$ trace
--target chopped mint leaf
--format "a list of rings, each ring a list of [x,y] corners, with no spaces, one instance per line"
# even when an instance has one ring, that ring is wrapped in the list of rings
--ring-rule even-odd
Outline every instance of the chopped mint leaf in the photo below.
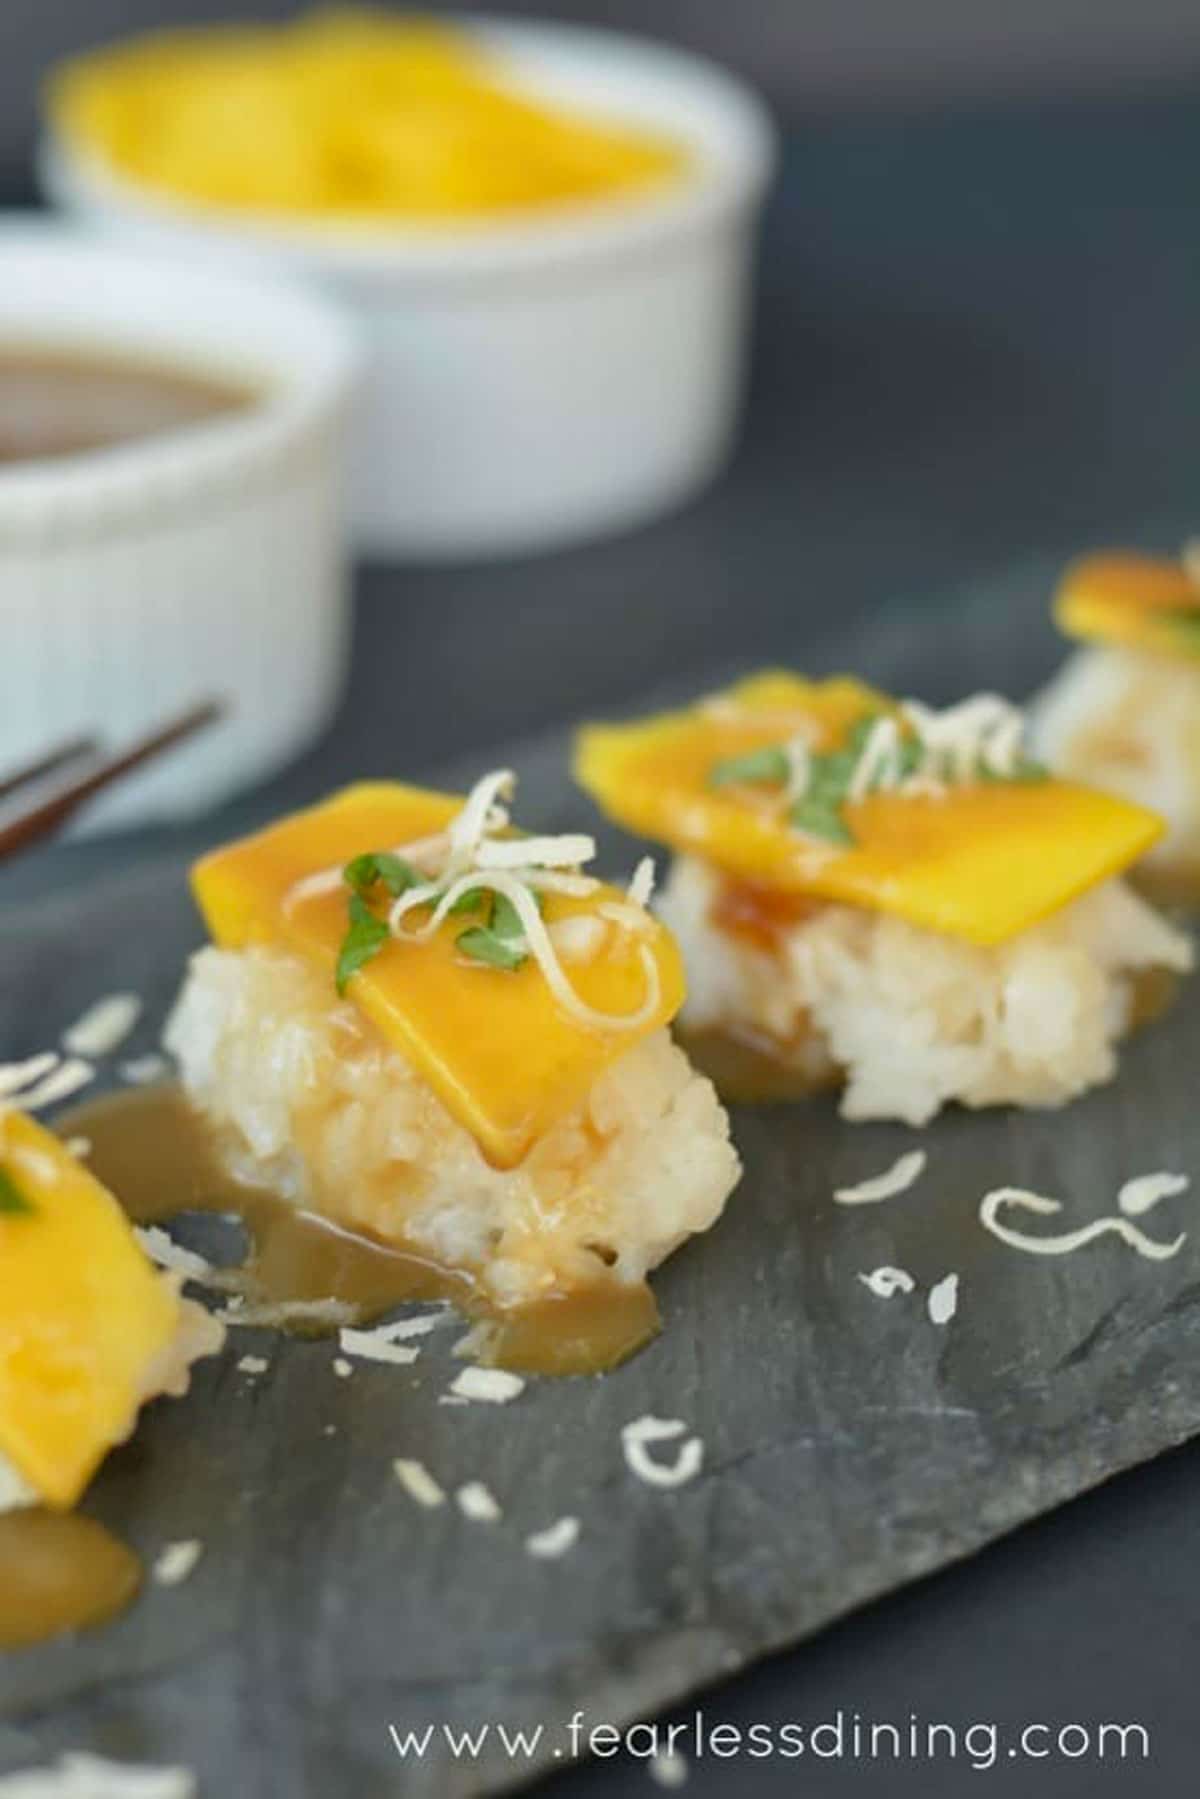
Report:
[[[524,931],[517,910],[511,901],[504,894],[496,894],[490,925],[491,931],[498,937],[507,942],[524,941]]]
[[[351,895],[349,902],[350,923],[339,952],[335,977],[338,994],[344,997],[348,980],[378,953],[391,934],[387,922],[375,916],[357,891]]]
[[[463,931],[456,939],[456,948],[470,959],[507,972],[513,972],[521,968],[528,958],[524,948],[500,935],[492,928],[475,926]]]
[[[853,753],[856,759],[862,754],[876,724],[887,715],[881,711],[873,711],[864,714],[852,725],[846,736],[844,748]]]
[[[475,887],[464,891],[448,910],[448,916],[474,912],[481,909],[487,910],[487,903],[491,897],[489,889]]]
[[[786,784],[790,773],[790,765],[785,750],[779,746],[764,746],[757,749],[717,762],[709,772],[709,785],[716,787],[737,784]]]
[[[791,811],[791,824],[805,834],[842,846],[854,846],[856,840],[841,813],[839,804],[810,794],[798,801]]]
[[[811,760],[808,785],[806,791],[809,797],[818,797],[830,804],[840,804],[844,799],[859,760],[858,753],[847,748],[815,755]]]
[[[33,1215],[36,1209],[10,1175],[4,1168],[0,1166],[0,1215]]]
[[[456,938],[456,947],[470,959],[510,972],[519,969],[527,959],[524,931],[515,905],[503,894],[491,894],[492,903],[487,925],[468,928]],[[534,895],[535,901],[540,908],[540,896]]]
[[[898,747],[899,769],[900,780],[906,780],[920,772],[924,756],[923,746],[915,736],[905,736],[900,739]]]
[[[367,852],[353,858],[346,866],[343,872],[345,881],[359,897],[365,898],[375,884],[382,883],[393,897],[397,897],[420,882],[420,877],[407,861],[389,852]]]

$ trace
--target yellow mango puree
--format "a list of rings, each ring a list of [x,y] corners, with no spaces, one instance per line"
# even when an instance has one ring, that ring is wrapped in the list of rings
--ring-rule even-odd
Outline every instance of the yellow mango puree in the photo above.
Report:
[[[277,27],[219,27],[157,33],[75,59],[54,73],[48,94],[52,122],[70,146],[138,184],[194,202],[241,210],[335,218],[384,218],[426,224],[449,223],[638,194],[680,178],[689,158],[685,146],[655,132],[566,111],[523,90],[502,62],[468,34],[413,17],[340,9]]]

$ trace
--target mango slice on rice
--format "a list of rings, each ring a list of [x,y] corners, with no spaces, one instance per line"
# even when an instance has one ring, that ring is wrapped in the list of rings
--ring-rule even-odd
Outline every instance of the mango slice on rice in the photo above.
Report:
[[[752,885],[876,910],[983,947],[1006,941],[1136,861],[1163,834],[1163,822],[1151,811],[1091,788],[1057,779],[981,779],[924,791],[876,791],[843,806],[848,843],[823,842],[796,828],[776,795],[712,781],[717,765],[804,734],[817,753],[841,748],[856,724],[873,715],[898,713],[897,702],[848,677],[813,682],[786,671],[756,675],[685,710],[633,723],[586,726],[577,739],[575,775],[610,817],[630,831],[699,857]]]
[[[422,1076],[495,1167],[514,1168],[541,1136],[583,1098],[605,1067],[677,1014],[686,992],[681,957],[668,931],[653,921],[635,945],[615,934],[605,953],[569,966],[570,981],[581,999],[599,1013],[635,1015],[646,999],[646,971],[638,948],[648,946],[658,970],[658,1001],[633,1028],[598,1029],[576,1020],[561,1007],[532,957],[514,971],[468,961],[455,947],[467,919],[451,916],[425,941],[390,940],[348,983],[347,997]],[[452,796],[390,782],[353,785],[320,804],[205,857],[193,871],[193,888],[214,942],[228,950],[259,946],[290,950],[328,979],[331,1001],[340,946],[346,934],[348,889],[340,880],[307,893],[297,885],[321,870],[337,871],[359,854],[395,849],[445,829],[464,803]],[[566,917],[625,899],[616,889],[599,884],[587,899],[546,893],[543,916],[548,927]]]

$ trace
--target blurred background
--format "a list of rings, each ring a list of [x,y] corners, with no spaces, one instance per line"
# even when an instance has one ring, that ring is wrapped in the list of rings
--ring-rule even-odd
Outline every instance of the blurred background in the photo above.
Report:
[[[631,30],[709,54],[761,90],[779,126],[779,162],[766,209],[751,322],[750,384],[736,453],[701,494],[655,520],[545,554],[359,560],[355,575],[355,646],[346,705],[318,748],[248,803],[260,811],[366,771],[423,771],[486,746],[768,658],[887,674],[886,642],[942,606],[1012,618],[1010,678],[1017,692],[1042,680],[1062,652],[1045,617],[1052,576],[1065,557],[1091,544],[1133,539],[1173,547],[1195,520],[1200,368],[1200,10],[1189,0],[1011,0],[1002,8],[953,0],[666,0],[557,0],[555,16]],[[204,0],[11,0],[0,33],[0,190],[11,205],[33,205],[38,82],[53,60],[154,24],[298,14],[282,0],[242,7]],[[495,679],[495,641],[476,627],[480,607],[504,617],[504,680]],[[963,677],[931,657],[921,683],[935,700]],[[543,9],[520,0],[504,10],[536,18]]]
[[[561,0],[552,8],[521,1],[501,9],[514,15],[549,16],[647,33],[707,52],[757,82],[779,108],[799,113],[851,103],[904,103],[1119,88],[1131,93],[1150,85],[1168,86],[1200,68],[1200,11],[1188,0],[1013,0],[1001,7],[974,0],[753,0],[739,6],[718,0]],[[33,93],[37,78],[52,60],[96,43],[165,22],[290,16],[300,10],[292,0],[260,0],[247,6],[216,0],[9,0],[3,25],[4,55],[0,68],[0,160],[9,192],[18,191],[35,114]],[[432,0],[420,10],[433,14],[447,9]]]

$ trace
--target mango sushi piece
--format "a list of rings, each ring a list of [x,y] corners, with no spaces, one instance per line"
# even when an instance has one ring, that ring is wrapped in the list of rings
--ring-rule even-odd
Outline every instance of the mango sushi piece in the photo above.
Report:
[[[148,1259],[117,1202],[56,1137],[29,1118],[12,1110],[0,1112],[0,1509],[39,1503],[59,1511],[76,1504],[108,1451],[132,1434],[141,1405],[160,1394],[186,1392],[191,1362],[220,1348],[224,1330],[200,1308],[180,1298],[174,1278],[160,1273]]]
[[[512,776],[497,770],[463,798],[391,783],[361,784],[200,861],[193,887],[214,942],[195,957],[166,1035],[189,1097],[211,1124],[228,1167],[341,1226],[464,1274],[493,1308],[523,1307],[602,1284],[631,1287],[689,1235],[714,1223],[740,1173],[725,1115],[709,1082],[695,1073],[667,1031],[685,996],[682,962],[670,932],[647,911],[648,866],[625,893],[585,872],[595,844],[582,836],[526,837],[509,824]]]
[[[1031,723],[1038,748],[1068,776],[1093,782],[1157,811],[1167,823],[1164,836],[1150,849],[1137,879],[1147,892],[1166,900],[1200,904],[1200,579],[1194,554],[1186,551],[1179,561],[1123,551],[1083,556],[1068,568],[1055,595],[1054,614],[1061,631],[1081,644],[1035,703]]]
[[[680,711],[629,724],[588,726],[576,743],[576,776],[613,820],[678,852],[658,909],[680,938],[689,970],[689,997],[679,1022],[734,1097],[777,1097],[839,1083],[845,1116],[927,1122],[944,1103],[1058,1105],[1115,1074],[1115,1045],[1136,1015],[1145,970],[1186,971],[1193,960],[1188,943],[1117,878],[1158,840],[1164,827],[1152,811],[1051,774],[1024,752],[1021,714],[996,696],[978,696],[944,712],[893,699],[847,677],[817,682],[773,670]]]

